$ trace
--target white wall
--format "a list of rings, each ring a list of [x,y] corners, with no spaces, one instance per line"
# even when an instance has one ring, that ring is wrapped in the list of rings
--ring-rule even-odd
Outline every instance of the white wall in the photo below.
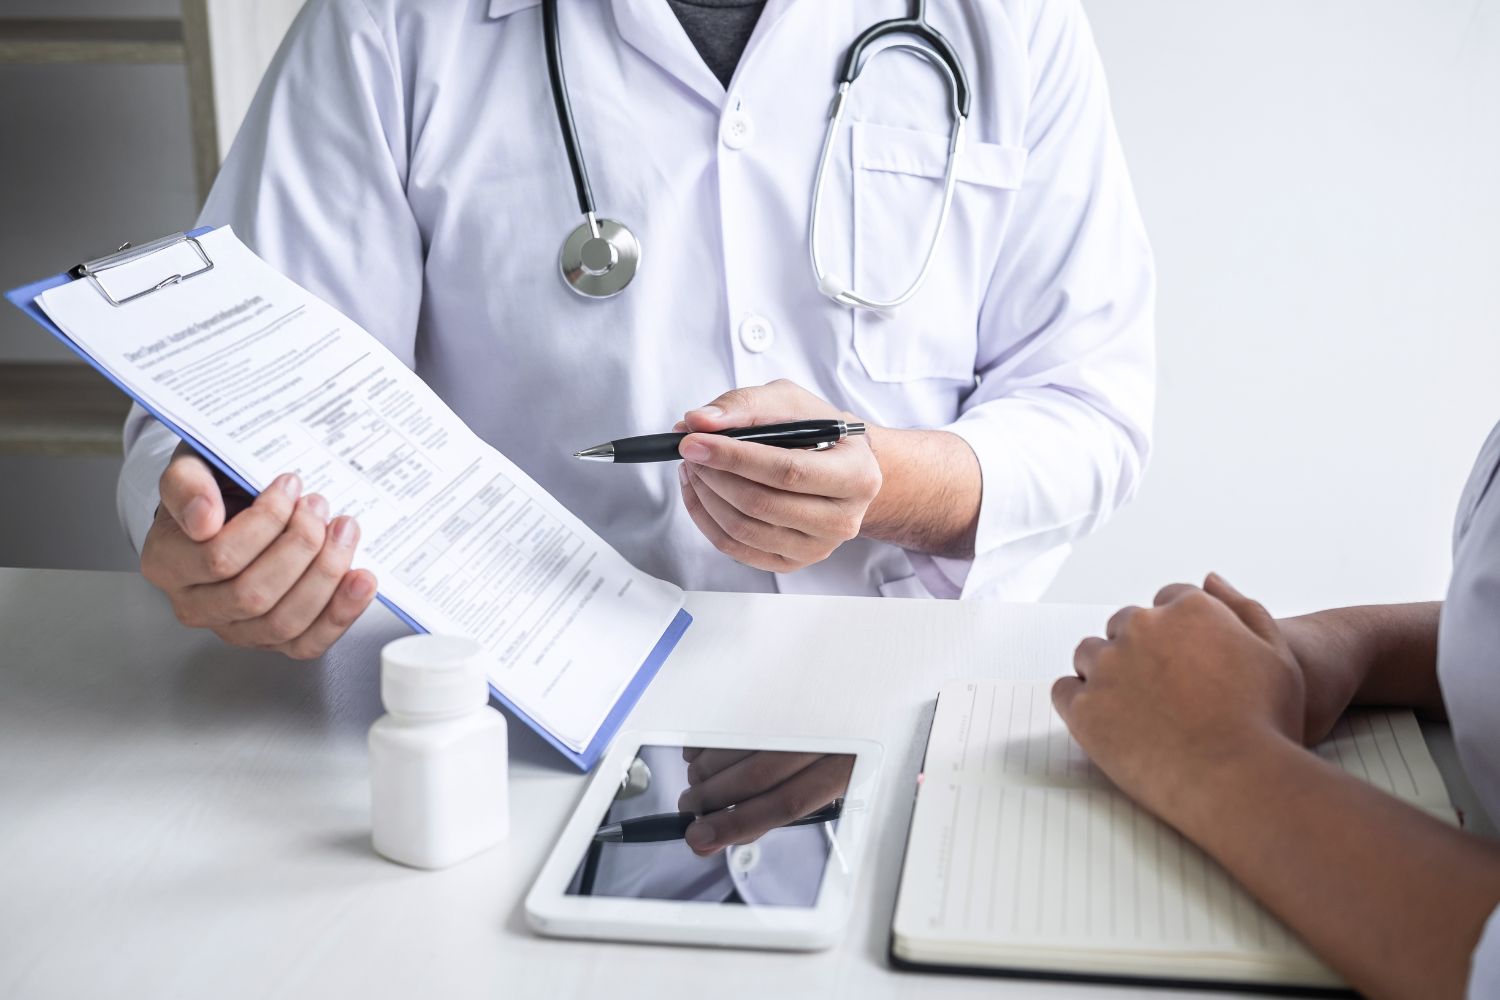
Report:
[[[1137,502],[1077,551],[1048,596],[1053,600],[1148,601],[1159,584],[1216,569],[1281,612],[1345,602],[1440,598],[1448,570],[1452,509],[1475,452],[1500,412],[1500,12],[1481,0],[1265,0],[1257,3],[1192,0],[1085,0],[1111,81],[1117,118],[1160,264],[1160,391],[1156,455]]]
[[[1500,124],[1500,12],[1479,0],[1396,3],[1389,0],[1086,0],[1113,85],[1116,113],[1159,258],[1161,379],[1157,453],[1138,502],[1076,553],[1049,595],[1055,600],[1147,601],[1159,584],[1216,568],[1281,611],[1355,601],[1439,597],[1447,571],[1450,513],[1475,448],[1500,413]],[[64,80],[64,69],[0,69],[0,135],[44,127],[46,149],[0,153],[0,281],[15,282],[69,262],[78,248],[181,227],[193,215],[191,162],[180,68],[104,68],[88,79]],[[111,463],[101,460],[80,467],[0,460],[0,563],[128,565],[114,534]],[[56,355],[23,321],[0,318],[0,357]],[[101,0],[6,0],[7,14],[120,9]],[[72,502],[39,536],[34,519],[49,513],[48,490]],[[256,16],[282,21],[298,0],[277,0]],[[134,0],[141,13],[171,13],[171,0]],[[245,86],[220,82],[230,101],[243,101]],[[260,38],[253,58],[264,59],[272,46]]]

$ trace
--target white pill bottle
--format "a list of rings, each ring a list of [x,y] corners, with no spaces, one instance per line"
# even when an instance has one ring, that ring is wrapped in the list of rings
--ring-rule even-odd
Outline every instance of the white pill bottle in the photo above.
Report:
[[[373,849],[392,861],[423,869],[443,868],[475,856],[508,835],[507,731],[505,717],[488,705],[489,694],[479,644],[466,638],[416,634],[388,643],[381,652],[381,698],[387,712],[370,729]]]

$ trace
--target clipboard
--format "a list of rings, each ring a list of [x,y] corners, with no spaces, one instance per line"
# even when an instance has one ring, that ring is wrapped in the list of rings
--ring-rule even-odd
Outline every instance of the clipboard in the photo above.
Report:
[[[254,497],[258,492],[206,446],[139,397],[58,327],[37,303],[38,297],[48,290],[78,280],[88,280],[111,305],[117,308],[210,271],[216,266],[198,239],[215,228],[204,227],[169,235],[138,246],[124,244],[114,253],[78,264],[67,271],[5,292],[4,297],[179,437],[222,474]],[[575,752],[489,683],[491,695],[513,716],[545,740],[582,772],[591,771],[608,749],[614,737],[692,621],[690,613],[680,608],[597,730],[587,747],[581,752]],[[107,272],[141,261],[181,245],[194,250],[199,261],[192,270],[169,272],[137,289],[118,293],[107,282]],[[422,634],[429,631],[392,600],[377,591],[377,599],[412,630]]]

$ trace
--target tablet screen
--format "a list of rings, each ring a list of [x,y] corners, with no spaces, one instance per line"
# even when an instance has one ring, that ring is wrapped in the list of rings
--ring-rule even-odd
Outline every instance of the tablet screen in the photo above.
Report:
[[[855,755],[657,746],[643,746],[604,815],[569,884],[567,894],[746,905],[814,907],[834,848],[834,836],[855,761]]]

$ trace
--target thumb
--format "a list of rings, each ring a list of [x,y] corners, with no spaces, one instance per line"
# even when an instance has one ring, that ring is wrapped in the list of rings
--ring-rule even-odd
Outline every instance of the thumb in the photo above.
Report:
[[[1284,638],[1273,617],[1259,602],[1245,596],[1218,574],[1211,572],[1205,579],[1203,590],[1224,604],[1249,628],[1264,640],[1279,647],[1285,645]]]
[[[187,537],[194,542],[203,542],[217,534],[224,524],[225,510],[222,494],[211,469],[200,457],[184,444],[178,448],[158,483],[162,506]]]
[[[752,426],[796,418],[806,407],[797,407],[797,397],[801,390],[791,382],[779,380],[762,386],[735,388],[727,391],[708,403],[687,412],[684,419],[688,429],[697,432],[711,432],[733,427]]]

